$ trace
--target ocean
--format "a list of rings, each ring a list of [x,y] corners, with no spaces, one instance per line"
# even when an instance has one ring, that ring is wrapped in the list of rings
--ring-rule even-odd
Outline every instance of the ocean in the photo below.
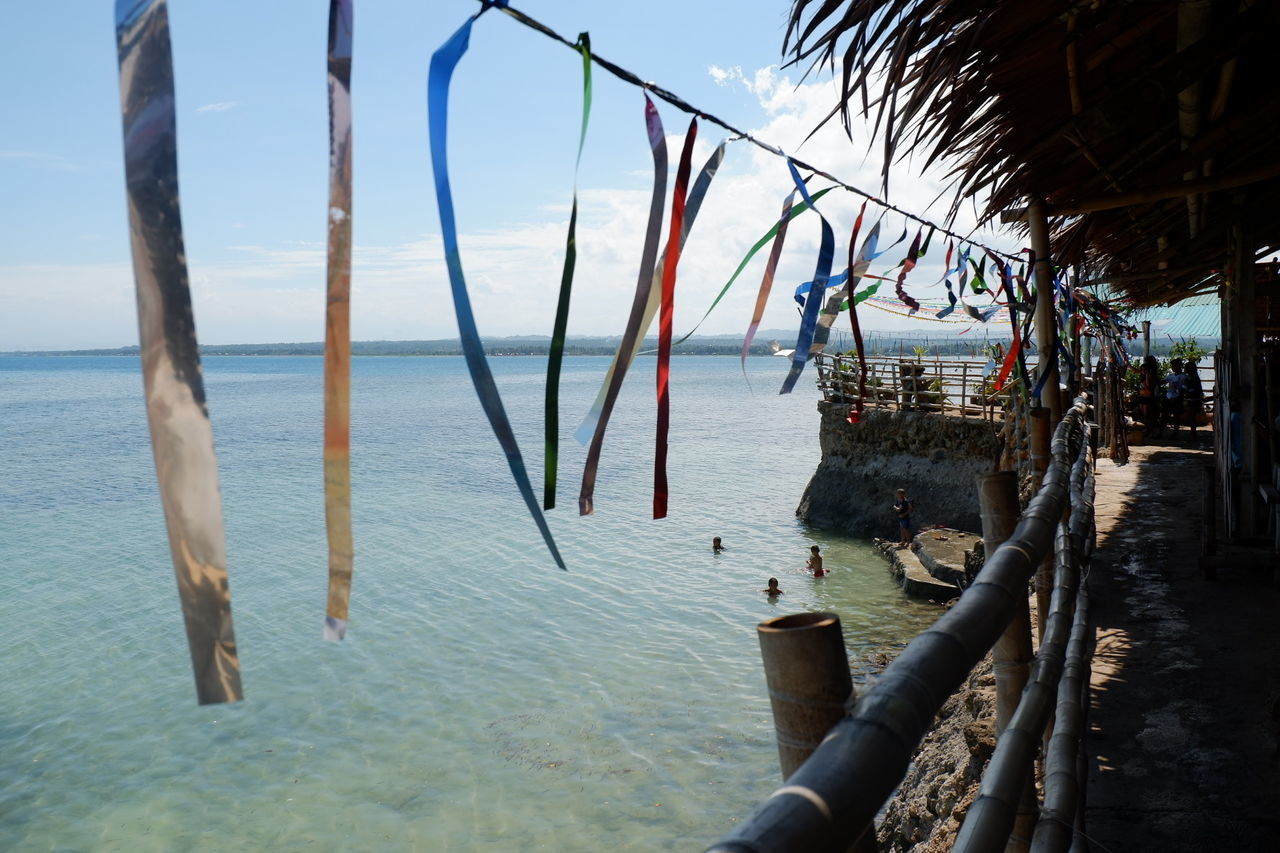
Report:
[[[777,395],[788,360],[732,357],[676,357],[672,363],[669,519],[650,519],[655,403],[652,358],[636,361],[605,439],[592,517],[576,515],[584,449],[571,437],[607,369],[608,358],[567,358],[562,380],[560,505],[547,516],[570,570],[557,570],[524,506],[458,357],[364,357],[353,361],[352,448],[356,558],[349,629],[344,643],[321,641],[327,579],[321,464],[322,360],[308,357],[208,357],[205,372],[223,493],[233,608],[246,700],[234,705],[197,706],[150,451],[136,358],[0,357],[0,699],[0,849],[8,851],[239,851],[702,850],[780,784],[771,715],[754,632],[758,621],[791,612],[831,609],[840,614],[851,659],[895,651],[937,616],[937,608],[905,598],[869,542],[801,525],[793,512],[820,457],[812,370],[789,397]],[[544,358],[511,357],[490,360],[540,496]],[[821,545],[830,576],[816,580],[802,572],[810,544]],[[772,605],[761,592],[772,575],[785,595]],[[711,554],[716,534],[728,550]]]

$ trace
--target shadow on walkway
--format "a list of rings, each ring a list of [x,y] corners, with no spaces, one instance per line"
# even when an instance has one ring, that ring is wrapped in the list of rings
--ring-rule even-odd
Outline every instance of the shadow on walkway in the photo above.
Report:
[[[1094,851],[1280,851],[1280,754],[1276,741],[1280,718],[1280,593],[1270,583],[1270,570],[1229,565],[1219,569],[1216,581],[1206,581],[1199,566],[1203,465],[1212,463],[1211,454],[1196,447],[1134,447],[1130,463],[1120,467],[1103,458],[1098,464],[1098,549],[1088,581],[1096,647],[1086,752],[1089,762],[1086,833]]]

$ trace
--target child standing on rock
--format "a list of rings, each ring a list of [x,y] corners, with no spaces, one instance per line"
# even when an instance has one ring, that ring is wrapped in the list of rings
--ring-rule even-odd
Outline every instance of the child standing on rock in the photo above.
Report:
[[[907,497],[906,489],[899,488],[896,493],[897,499],[892,506],[897,518],[899,530],[899,549],[907,548],[911,542],[911,515],[914,503]]]

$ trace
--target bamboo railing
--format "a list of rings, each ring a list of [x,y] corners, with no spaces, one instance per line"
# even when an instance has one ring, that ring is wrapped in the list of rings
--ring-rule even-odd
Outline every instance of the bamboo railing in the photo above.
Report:
[[[856,840],[904,776],[914,752],[944,702],[1000,638],[1020,602],[1026,602],[1028,582],[1056,539],[1062,570],[1057,573],[1052,624],[1036,657],[1032,679],[1000,740],[982,785],[983,796],[970,810],[962,831],[972,838],[965,850],[1001,850],[1007,844],[1022,785],[1044,731],[1042,703],[1056,696],[1059,716],[1071,718],[1060,702],[1078,701],[1083,688],[1059,684],[1058,674],[1065,669],[1079,685],[1083,643],[1074,643],[1065,665],[1063,627],[1084,610],[1076,604],[1080,561],[1087,558],[1092,540],[1092,456],[1086,440],[1085,401],[1079,399],[1054,431],[1051,459],[1042,484],[1006,542],[990,556],[973,583],[949,611],[908,645],[813,753],[780,788],[709,851],[713,853],[780,853],[787,851],[845,851]],[[1058,753],[1046,782],[1053,784],[1039,819],[1074,825],[1077,815],[1066,812],[1080,783],[1076,773],[1080,726],[1068,724],[1055,734]],[[1061,837],[1046,830],[1037,850],[1062,850]],[[1060,520],[1068,505],[1074,512],[1065,531]]]
[[[1003,408],[1014,386],[1012,382],[993,394],[996,373],[983,374],[984,364],[975,361],[932,359],[871,357],[867,359],[866,395],[862,402],[864,407],[934,412],[955,416],[994,420],[1003,418]],[[857,404],[859,389],[859,363],[857,357],[824,353],[813,356],[818,387],[827,402]]]

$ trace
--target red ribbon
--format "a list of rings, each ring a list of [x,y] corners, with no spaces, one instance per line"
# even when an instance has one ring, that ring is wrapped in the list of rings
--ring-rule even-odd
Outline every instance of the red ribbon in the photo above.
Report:
[[[922,226],[918,231],[912,243],[896,281],[896,294],[901,301],[914,311],[918,311],[921,307],[920,303],[905,292],[903,285],[905,278],[916,265],[921,242],[922,232]]]
[[[855,405],[855,411],[850,413],[847,419],[849,423],[856,424],[860,421],[866,389],[866,379],[867,367],[863,340],[858,316],[854,290],[856,286],[855,273],[855,246],[865,212],[866,202],[864,201],[851,232],[848,251],[848,261],[849,279],[846,286],[847,287],[851,329],[859,361],[859,393]]]
[[[998,393],[1005,388],[1006,380],[1016,361],[1021,345],[1022,340],[1021,335],[1015,335],[1012,343],[1004,361],[996,383],[996,389],[993,393]]]
[[[680,237],[683,224],[687,190],[691,168],[692,153],[697,133],[697,117],[691,120],[682,151],[673,192],[669,235],[663,269],[659,323],[659,336],[657,358],[657,425],[654,478],[653,517],[657,519],[666,517],[668,502],[667,461],[670,414],[669,396],[670,357],[672,348],[674,295],[677,265],[682,247]]]

